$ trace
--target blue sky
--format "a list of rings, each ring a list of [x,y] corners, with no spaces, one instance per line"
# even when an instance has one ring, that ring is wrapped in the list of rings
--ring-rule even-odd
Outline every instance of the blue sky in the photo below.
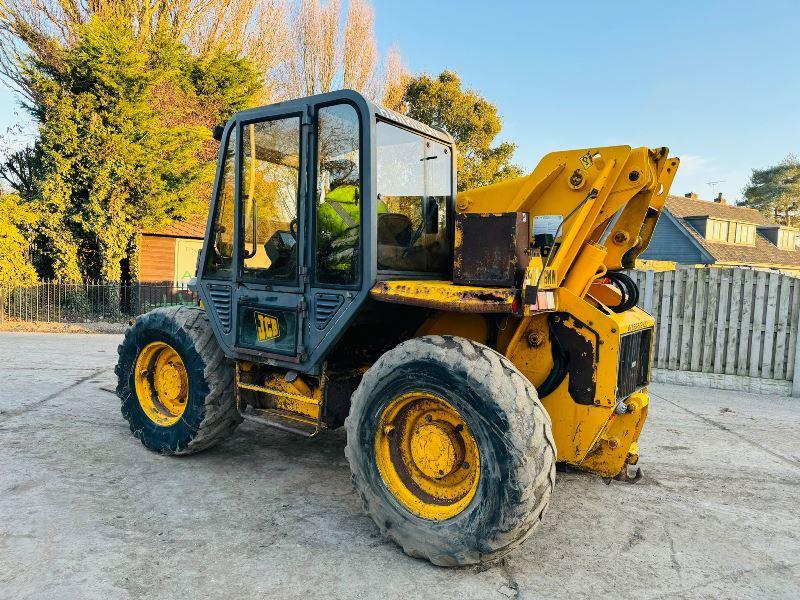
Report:
[[[618,144],[667,146],[684,160],[672,193],[698,192],[703,197],[712,197],[711,181],[731,199],[738,199],[752,168],[772,165],[791,153],[800,154],[800,47],[796,41],[800,15],[800,2],[680,1],[668,3],[620,2],[513,2],[509,0],[375,0],[377,35],[382,49],[398,45],[411,72],[437,73],[446,68],[458,72],[466,85],[479,91],[499,107],[504,123],[502,138],[518,143],[516,161],[530,171],[544,153],[557,149]],[[11,92],[0,84],[0,133],[19,120],[21,113]]]
[[[517,162],[532,170],[542,155],[556,149],[617,144],[667,146],[684,160],[672,189],[673,193],[695,192],[710,199],[713,190],[706,182],[724,180],[715,187],[733,199],[739,198],[752,169],[776,163],[790,153],[800,154],[800,54],[797,29],[800,24],[800,2],[683,1],[663,2],[535,2],[444,0],[376,0],[376,28],[381,46],[398,45],[411,72],[437,73],[446,68],[459,72],[465,84],[477,90],[499,107],[504,123],[503,137],[518,143]]]

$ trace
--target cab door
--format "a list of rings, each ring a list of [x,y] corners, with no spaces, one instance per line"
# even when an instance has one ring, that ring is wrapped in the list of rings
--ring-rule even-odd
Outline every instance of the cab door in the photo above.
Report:
[[[309,251],[309,322],[306,328],[309,354],[312,361],[318,360],[342,333],[364,299],[371,284],[371,248],[368,233],[374,226],[374,209],[378,200],[371,195],[368,144],[370,132],[368,113],[362,98],[345,91],[326,97],[312,107],[313,123],[313,142],[310,154]]]
[[[305,166],[307,111],[293,112],[262,111],[251,118],[241,118],[237,124],[237,228],[235,278],[235,294],[236,352],[261,358],[298,363],[304,353],[303,335],[305,308],[304,292],[305,278],[305,204],[307,177]]]

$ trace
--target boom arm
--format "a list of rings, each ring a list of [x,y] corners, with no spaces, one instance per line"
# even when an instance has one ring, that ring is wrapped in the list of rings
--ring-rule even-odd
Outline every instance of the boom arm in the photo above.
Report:
[[[592,149],[554,152],[545,156],[530,176],[464,192],[458,196],[457,207],[460,212],[478,213],[527,211],[533,224],[533,236],[537,235],[537,224],[545,221],[562,223],[554,232],[553,249],[548,255],[532,259],[526,275],[527,297],[532,299],[539,290],[565,287],[578,296],[585,295],[593,281],[610,271],[633,267],[635,260],[647,247],[679,163],[678,158],[669,158],[667,148],[650,149],[616,146]]]

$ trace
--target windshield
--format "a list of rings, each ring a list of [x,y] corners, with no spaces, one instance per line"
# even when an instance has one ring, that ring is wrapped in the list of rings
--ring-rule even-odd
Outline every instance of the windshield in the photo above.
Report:
[[[447,212],[452,196],[452,152],[446,145],[380,120],[377,125],[377,156],[378,268],[384,270],[430,272],[439,273],[448,271],[449,251],[447,224]]]

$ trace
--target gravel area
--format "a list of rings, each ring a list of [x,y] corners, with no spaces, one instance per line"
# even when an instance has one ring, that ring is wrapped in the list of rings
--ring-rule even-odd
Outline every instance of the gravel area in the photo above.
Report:
[[[436,598],[799,598],[800,590],[800,400],[654,383],[650,417],[640,442],[644,479],[636,485],[605,481],[582,473],[559,473],[550,510],[536,534],[499,565],[447,570],[408,557],[380,537],[351,488],[342,430],[309,440],[246,423],[220,447],[192,457],[168,458],[149,452],[131,435],[112,392],[119,334],[0,333],[0,598]]]

